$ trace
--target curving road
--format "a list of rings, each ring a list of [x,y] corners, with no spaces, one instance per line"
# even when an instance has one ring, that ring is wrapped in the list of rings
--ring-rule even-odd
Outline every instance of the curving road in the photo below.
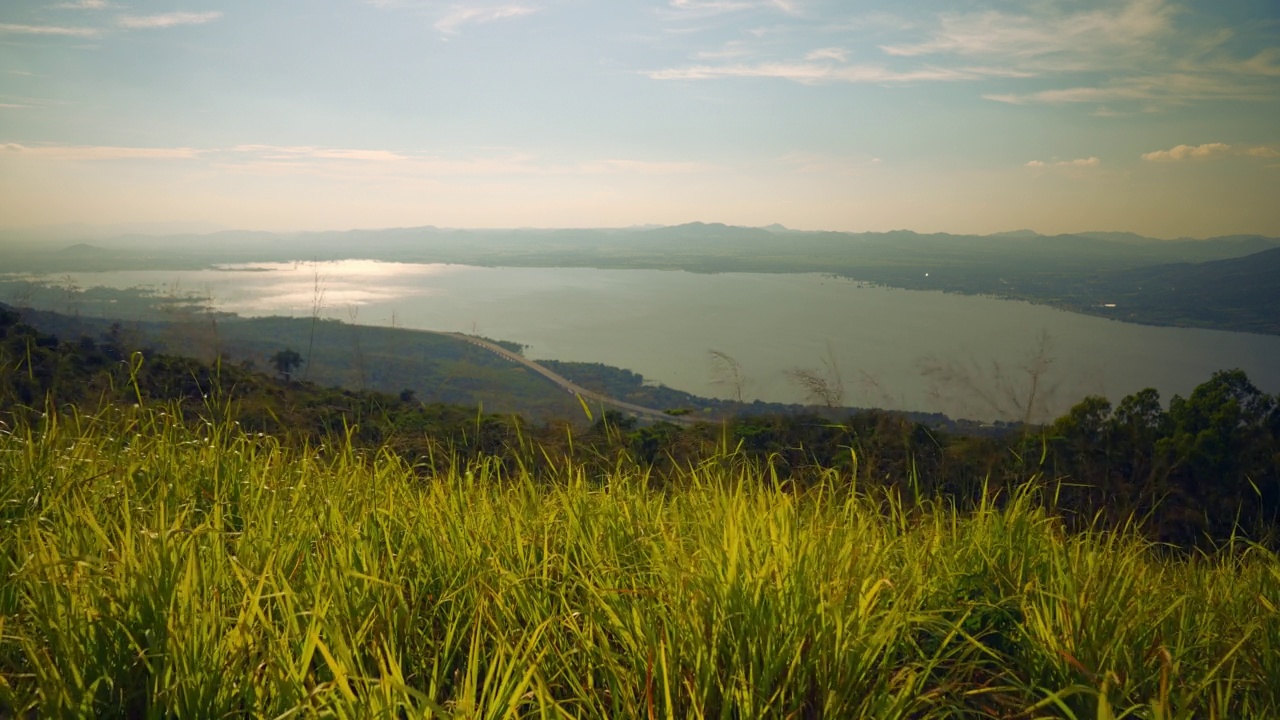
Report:
[[[673,416],[660,411],[619,400],[585,388],[519,354],[508,350],[492,342],[459,333],[435,331],[428,331],[463,341],[492,352],[506,359],[519,364],[546,378],[571,394],[643,417],[683,425],[693,425],[699,421],[688,416]]]

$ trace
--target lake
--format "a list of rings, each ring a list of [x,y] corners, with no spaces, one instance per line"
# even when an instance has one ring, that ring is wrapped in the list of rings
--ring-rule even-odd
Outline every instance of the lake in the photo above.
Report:
[[[843,387],[843,404],[943,412],[955,417],[1017,419],[1029,413],[1035,420],[1059,414],[1088,393],[1116,398],[1146,387],[1156,387],[1166,401],[1173,393],[1186,394],[1218,369],[1241,368],[1266,392],[1280,392],[1280,337],[1218,331],[1133,325],[1015,301],[887,288],[816,274],[700,274],[678,271],[482,267],[342,261],[243,265],[196,271],[140,271],[72,274],[79,287],[147,287],[208,295],[219,308],[247,316],[280,315],[309,316],[317,306],[323,316],[365,324],[471,333],[525,344],[527,357],[603,363],[634,370],[654,382],[701,395],[731,398],[738,390],[712,358],[713,349],[736,360],[742,371],[741,391],[746,400],[804,402],[809,394],[796,379],[797,369],[823,379],[829,388]],[[49,282],[66,283],[64,274]]]

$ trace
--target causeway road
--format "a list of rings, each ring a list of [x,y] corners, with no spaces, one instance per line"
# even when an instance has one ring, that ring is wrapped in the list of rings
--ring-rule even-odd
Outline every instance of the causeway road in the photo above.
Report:
[[[674,416],[660,411],[619,400],[585,388],[533,361],[496,344],[476,337],[458,333],[434,331],[436,334],[443,335],[469,343],[494,353],[512,362],[517,363],[546,378],[571,394],[575,394],[586,400],[591,401],[647,418],[682,425],[692,425],[697,423],[698,419],[687,416]]]

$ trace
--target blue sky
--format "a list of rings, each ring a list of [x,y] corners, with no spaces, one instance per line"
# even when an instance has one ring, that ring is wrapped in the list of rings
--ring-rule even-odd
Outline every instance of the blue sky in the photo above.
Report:
[[[618,226],[699,220],[812,229],[989,232],[1028,227],[1047,233],[1115,228],[1168,237],[1254,232],[1280,236],[1280,7],[1274,0],[952,1],[763,0],[527,0],[483,2],[420,0],[185,0],[181,2],[9,0],[0,7],[0,226],[191,221],[243,228],[308,229],[422,225],[504,227]]]

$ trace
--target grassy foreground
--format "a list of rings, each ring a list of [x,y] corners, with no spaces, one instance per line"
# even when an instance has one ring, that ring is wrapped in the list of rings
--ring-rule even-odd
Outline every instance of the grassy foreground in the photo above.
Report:
[[[390,452],[372,457],[343,446],[297,450],[218,421],[191,429],[159,409],[129,408],[94,416],[49,417],[42,429],[0,428],[0,715],[135,717],[903,717],[1280,718],[1280,560],[1259,548],[1237,547],[1213,556],[1175,559],[1129,534],[1067,535],[1037,507],[1034,491],[964,516],[942,505],[911,506],[853,491],[839,476],[799,496],[731,454],[683,473],[678,484],[656,492],[645,477],[624,467],[598,478],[567,465],[559,482],[539,483],[480,459],[439,477],[423,477]]]

